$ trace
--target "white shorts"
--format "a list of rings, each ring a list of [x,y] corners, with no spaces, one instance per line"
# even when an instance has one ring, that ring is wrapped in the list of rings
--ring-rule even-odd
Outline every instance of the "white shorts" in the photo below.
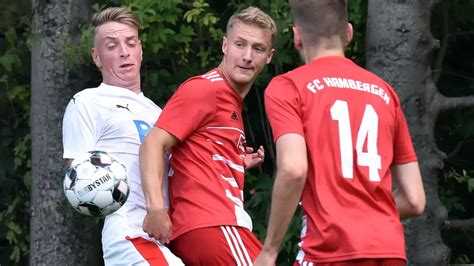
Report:
[[[105,266],[125,265],[135,265],[168,266],[166,265],[175,266],[184,265],[182,261],[177,257],[165,246],[153,239],[141,237],[126,237],[122,239],[113,239],[116,241],[112,241],[107,246],[103,245],[103,255]]]

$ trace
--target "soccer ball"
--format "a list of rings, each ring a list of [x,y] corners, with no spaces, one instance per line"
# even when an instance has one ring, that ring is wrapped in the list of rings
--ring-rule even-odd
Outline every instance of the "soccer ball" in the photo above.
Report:
[[[91,151],[73,160],[70,166],[66,171],[64,182],[64,192],[71,206],[80,213],[89,216],[105,216],[118,210],[126,201],[130,192],[125,166],[115,158],[102,151]]]

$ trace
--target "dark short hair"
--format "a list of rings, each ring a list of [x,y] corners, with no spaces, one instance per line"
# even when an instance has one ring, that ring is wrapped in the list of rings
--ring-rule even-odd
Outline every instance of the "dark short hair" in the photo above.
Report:
[[[344,44],[347,40],[347,25],[348,21],[347,4],[347,0],[289,0],[289,2],[295,26],[297,26],[301,29],[302,33],[309,42],[317,44],[320,38],[327,38],[335,36],[339,36]]]

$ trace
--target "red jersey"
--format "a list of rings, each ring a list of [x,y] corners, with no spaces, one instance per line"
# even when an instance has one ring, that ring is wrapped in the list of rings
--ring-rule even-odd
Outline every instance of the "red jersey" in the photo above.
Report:
[[[406,122],[397,97],[391,86],[374,74],[358,66],[344,57],[331,56],[318,59],[285,74],[275,77],[271,82],[265,92],[265,104],[275,141],[281,136],[288,133],[300,134],[305,138],[308,154],[308,168],[307,179],[301,199],[304,212],[302,234],[302,247],[296,260],[320,262],[329,262],[362,258],[405,258],[404,234],[392,192],[391,165],[416,161],[416,157]]]
[[[170,215],[173,225],[172,240],[193,229],[215,226],[226,225],[240,226],[252,230],[251,219],[244,209],[243,202],[245,146],[246,142],[241,114],[242,114],[243,99],[223,78],[217,68],[203,75],[191,78],[183,83],[168,102],[158,120],[156,125],[173,135],[180,140],[171,150],[169,185],[170,207]]]

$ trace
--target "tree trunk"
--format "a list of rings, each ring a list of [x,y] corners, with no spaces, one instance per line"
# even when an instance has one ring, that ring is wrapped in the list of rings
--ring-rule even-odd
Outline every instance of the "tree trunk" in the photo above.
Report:
[[[62,158],[62,119],[66,105],[74,92],[84,88],[85,79],[79,69],[73,70],[68,68],[65,52],[65,44],[69,36],[77,40],[80,35],[80,25],[88,22],[90,4],[85,0],[66,0],[60,1],[32,0],[33,17],[32,28],[35,37],[32,49],[31,104],[32,165],[31,217],[30,232],[31,239],[30,250],[30,265],[102,265],[100,241],[100,225],[93,218],[78,216],[68,204],[63,192],[62,184],[65,168],[65,162]]]
[[[438,176],[443,166],[444,154],[437,149],[434,133],[436,119],[440,110],[440,102],[443,98],[439,94],[433,81],[431,65],[432,51],[440,45],[431,35],[430,27],[431,11],[435,0],[418,0],[414,1],[398,0],[369,0],[366,43],[367,68],[375,72],[389,82],[397,92],[406,115],[421,168],[427,200],[427,205],[422,216],[404,221],[408,261],[409,265],[448,265],[450,250],[443,242],[441,235],[441,228],[447,217],[447,212],[440,201],[438,193]]]

